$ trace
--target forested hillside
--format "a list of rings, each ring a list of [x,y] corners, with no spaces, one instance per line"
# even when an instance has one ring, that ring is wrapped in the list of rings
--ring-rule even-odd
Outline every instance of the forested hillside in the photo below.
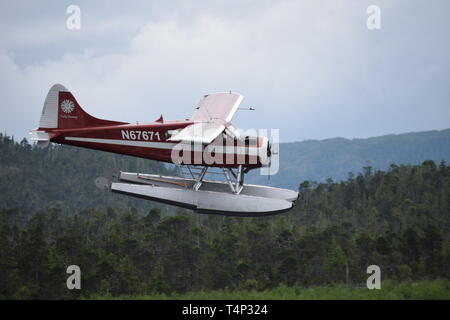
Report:
[[[322,140],[309,140],[298,142],[280,144],[280,165],[279,172],[268,181],[267,176],[260,176],[258,171],[253,171],[246,181],[262,184],[270,183],[275,186],[293,188],[297,188],[300,181],[311,180],[324,182],[328,177],[337,180],[346,180],[349,172],[357,173],[362,171],[362,167],[369,165],[377,169],[387,170],[392,163],[399,164],[419,164],[427,160],[432,160],[438,163],[442,160],[450,162],[450,129],[439,131],[416,132],[394,135],[388,135],[365,139],[353,139],[337,138]]]
[[[131,207],[138,209],[147,210],[149,202],[136,199],[98,189],[95,185],[95,179],[99,177],[106,177],[110,178],[121,171],[159,173],[170,173],[163,164],[148,160],[85,149],[67,146],[51,145],[45,149],[33,148],[25,139],[18,143],[9,137],[0,134],[0,208],[15,208],[35,211],[54,206],[61,208],[65,213],[98,206],[107,206],[119,209],[127,209]]]
[[[4,209],[0,211],[0,298],[60,298],[89,297],[99,295],[136,295],[206,291],[222,289],[263,290],[281,286],[305,287],[340,283],[352,286],[364,286],[367,278],[366,267],[373,264],[380,266],[383,279],[398,280],[414,280],[449,279],[450,265],[449,213],[450,203],[450,166],[427,161],[417,166],[393,166],[385,172],[366,167],[362,173],[342,182],[311,183],[303,182],[300,189],[300,197],[294,210],[277,216],[258,218],[235,218],[197,214],[181,211],[175,216],[166,216],[158,209],[153,209],[142,215],[134,211],[115,208],[102,208],[78,210],[67,216],[57,206],[32,214],[28,210]],[[67,265],[78,264],[82,271],[82,290],[68,291],[65,286]],[[442,289],[448,297],[448,282],[444,282]],[[404,291],[402,295],[411,296],[411,292]]]
[[[34,148],[25,140],[19,143],[15,142],[9,137],[0,134],[0,208],[22,208],[32,210],[42,209],[51,206],[60,206],[68,212],[74,209],[91,208],[97,206],[110,206],[116,208],[135,208],[141,212],[156,204],[145,201],[103,191],[96,188],[94,182],[97,177],[111,177],[121,171],[174,174],[173,169],[164,164],[148,160],[67,146],[51,146],[45,149]],[[450,161],[450,129],[447,130],[384,136],[375,138],[350,140],[339,138],[317,141],[307,141],[292,143],[284,143],[280,145],[280,171],[268,180],[267,176],[259,176],[259,170],[252,171],[245,177],[248,183],[266,184],[297,189],[300,183],[305,180],[325,182],[329,177],[336,181],[347,179],[349,172],[357,173],[362,171],[364,166],[370,166],[376,169],[388,170],[391,164],[419,164],[426,160],[434,160],[437,164],[442,160]]]

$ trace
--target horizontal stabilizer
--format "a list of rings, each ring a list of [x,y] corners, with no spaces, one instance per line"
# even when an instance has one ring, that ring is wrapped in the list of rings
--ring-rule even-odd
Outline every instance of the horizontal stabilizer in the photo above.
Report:
[[[30,131],[31,138],[29,139],[33,142],[36,142],[38,147],[43,148],[48,146],[50,142],[50,137],[48,133],[44,131],[32,130],[34,131]]]

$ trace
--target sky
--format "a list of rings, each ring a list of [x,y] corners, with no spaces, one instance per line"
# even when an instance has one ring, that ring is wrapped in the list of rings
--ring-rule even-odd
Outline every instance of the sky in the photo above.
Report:
[[[88,113],[100,118],[131,122],[155,121],[161,114],[168,120],[190,118],[199,99],[206,93],[232,90],[244,95],[243,107],[255,107],[255,111],[239,110],[232,121],[237,128],[280,129],[280,142],[287,142],[338,137],[359,138],[416,131],[439,130],[450,127],[450,42],[447,37],[450,26],[450,2],[446,0],[348,0],[266,1],[262,0],[158,1],[21,1],[4,1],[0,3],[0,131],[20,139],[37,126],[47,92],[54,83],[60,83],[70,90]],[[369,15],[366,10],[371,4],[380,7],[381,29],[372,31],[366,26]],[[79,5],[81,21],[80,29],[67,29],[67,8],[71,5]]]

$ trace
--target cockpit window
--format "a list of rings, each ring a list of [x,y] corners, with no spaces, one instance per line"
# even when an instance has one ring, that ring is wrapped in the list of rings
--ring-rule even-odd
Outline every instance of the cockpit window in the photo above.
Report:
[[[168,130],[165,132],[165,136],[166,140],[168,139],[179,132],[179,130]]]

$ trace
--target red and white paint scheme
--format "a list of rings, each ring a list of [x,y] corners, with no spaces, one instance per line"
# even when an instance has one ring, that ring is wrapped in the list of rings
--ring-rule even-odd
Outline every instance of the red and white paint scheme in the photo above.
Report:
[[[247,168],[255,168],[270,164],[270,148],[267,137],[240,137],[235,129],[231,125],[230,121],[244,97],[238,93],[217,93],[206,95],[199,103],[196,111],[190,119],[178,121],[165,121],[162,116],[154,122],[138,124],[98,119],[85,112],[72,94],[64,86],[56,84],[50,90],[45,101],[38,129],[32,131],[38,144],[47,144],[51,142],[71,145],[173,163],[192,165],[205,165],[215,167],[231,167],[235,168],[241,165]]]
[[[93,149],[183,165],[188,168],[192,178],[164,177],[148,174],[121,173],[118,179],[129,183],[112,183],[107,186],[112,191],[185,207],[201,212],[240,215],[260,215],[277,213],[290,209],[299,193],[291,190],[244,184],[244,175],[252,169],[270,165],[272,150],[267,137],[242,135],[230,123],[244,96],[237,93],[224,92],[205,95],[200,101],[193,115],[187,120],[165,121],[162,116],[154,122],[136,124],[95,118],[84,111],[70,91],[60,84],[56,84],[51,88],[46,97],[38,128],[30,132],[38,146],[46,146],[51,142]],[[209,167],[221,168],[226,181],[213,181],[204,179]],[[194,168],[201,170],[196,174],[192,173]]]

